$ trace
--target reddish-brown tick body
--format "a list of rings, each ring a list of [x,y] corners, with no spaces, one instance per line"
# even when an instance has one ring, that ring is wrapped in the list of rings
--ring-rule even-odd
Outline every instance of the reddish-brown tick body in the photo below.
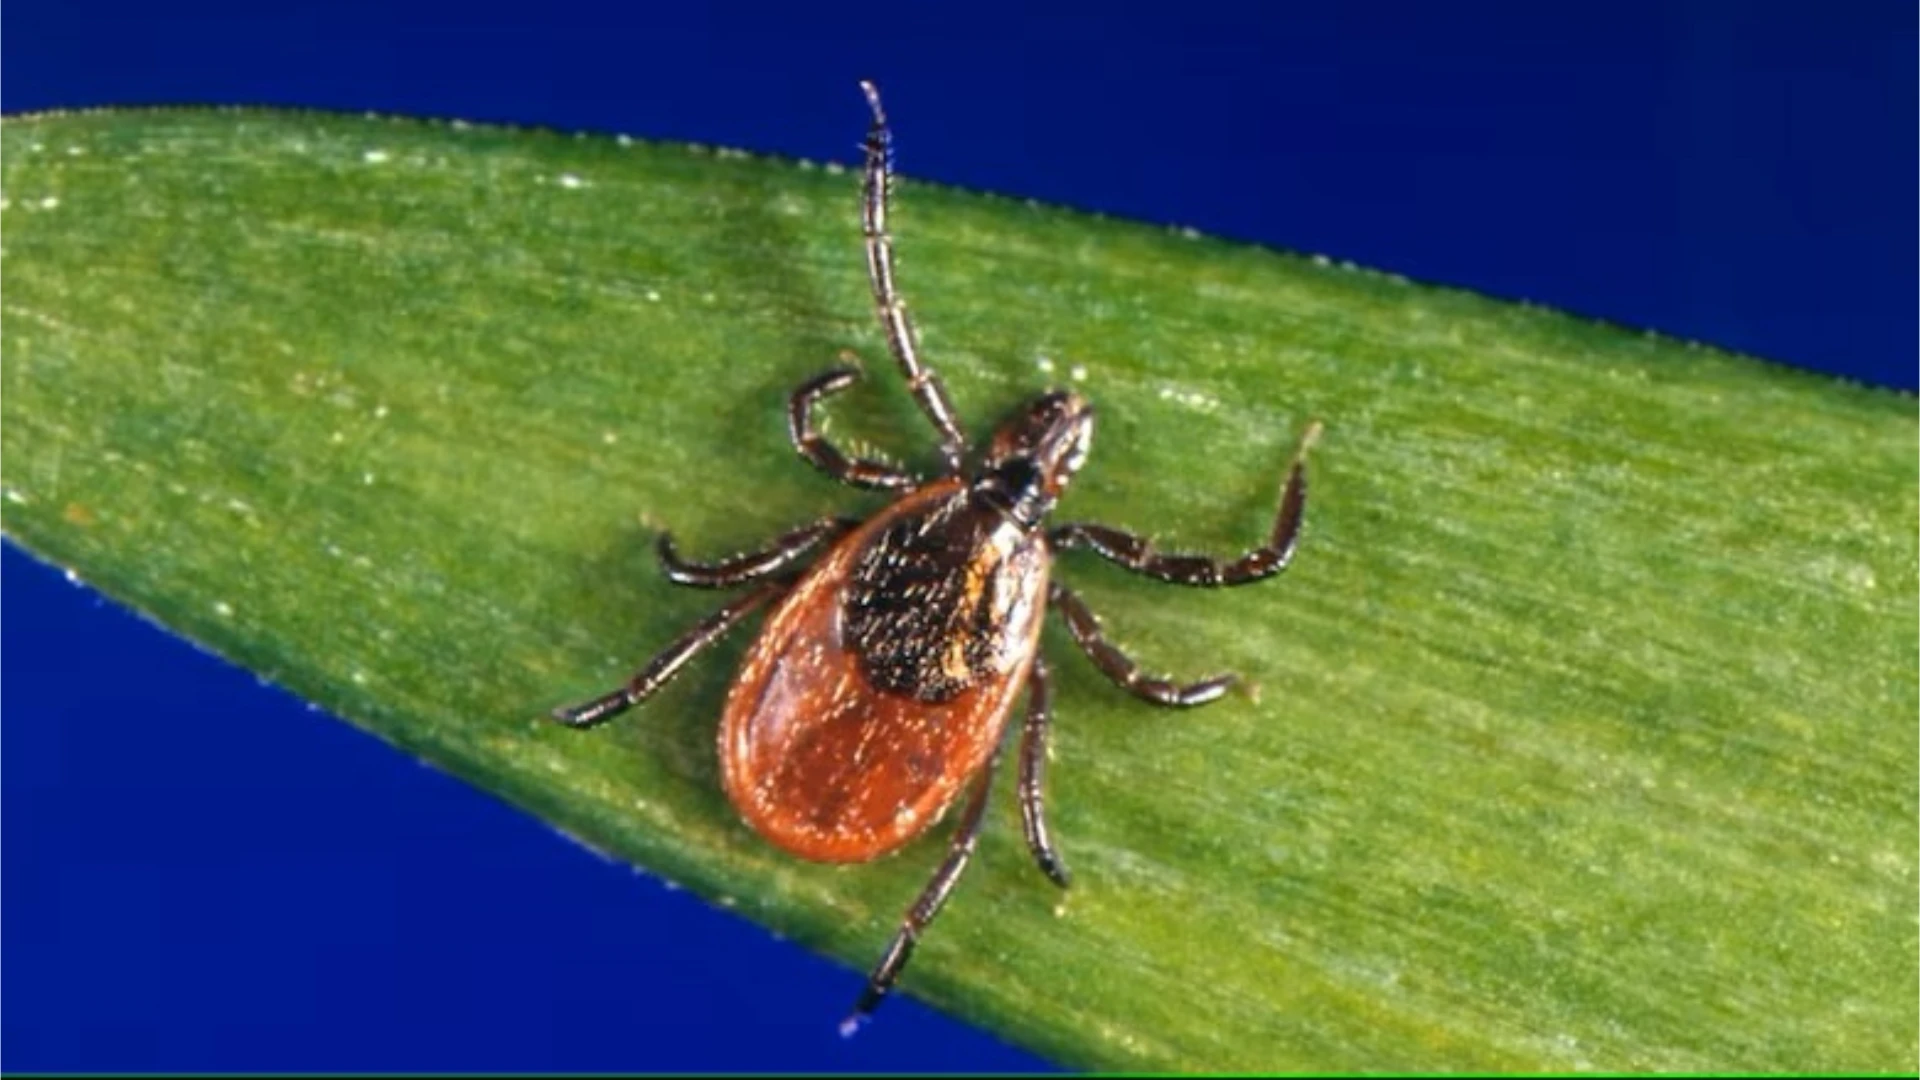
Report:
[[[992,754],[1032,664],[1046,602],[1050,555],[1042,535],[1025,531],[997,509],[977,504],[958,478],[933,483],[898,501],[844,538],[804,575],[771,613],[729,694],[720,729],[720,756],[726,793],[748,823],[772,843],[801,857],[824,862],[860,862],[890,853],[929,828]]]
[[[853,369],[832,370],[803,383],[789,398],[789,434],[801,457],[843,483],[896,494],[895,502],[864,522],[830,518],[790,531],[765,550],[706,565],[682,561],[664,533],[659,550],[670,580],[702,589],[754,585],[667,647],[618,690],[553,713],[573,728],[591,728],[648,699],[702,651],[764,604],[775,604],[728,696],[718,738],[725,791],[748,824],[777,847],[809,860],[845,864],[886,856],[927,830],[970,784],[947,855],[906,914],[843,1030],[880,1003],[951,892],[974,851],[1010,711],[1024,693],[1027,708],[1020,732],[1018,794],[1025,840],[1042,872],[1063,888],[1070,878],[1047,829],[1043,792],[1051,719],[1050,674],[1037,646],[1045,611],[1059,610],[1075,642],[1109,680],[1157,706],[1187,707],[1218,700],[1234,677],[1224,674],[1184,685],[1149,675],[1103,636],[1096,618],[1079,596],[1049,578],[1054,554],[1083,548],[1153,580],[1198,587],[1234,586],[1267,579],[1289,565],[1305,506],[1304,454],[1319,426],[1310,426],[1290,469],[1268,541],[1232,561],[1159,552],[1144,537],[1095,523],[1044,524],[1090,449],[1094,411],[1078,394],[1057,391],[1036,397],[1005,420],[969,470],[965,439],[942,381],[919,357],[912,323],[897,288],[887,227],[890,137],[876,90],[863,83],[874,116],[866,146],[862,207],[868,271],[879,321],[912,395],[939,435],[943,469],[929,480],[840,450],[814,425],[815,405],[856,381]],[[826,553],[804,572],[793,567],[824,544]]]

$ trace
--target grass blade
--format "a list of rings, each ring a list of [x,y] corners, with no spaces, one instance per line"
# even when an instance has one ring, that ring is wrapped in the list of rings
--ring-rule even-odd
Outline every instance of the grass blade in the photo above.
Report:
[[[1008,788],[998,797],[980,858],[903,987],[1069,1064],[1128,1069],[1901,1071],[1915,1068],[1918,637],[1914,402],[1690,345],[1294,256],[906,182],[896,222],[905,288],[973,434],[1047,382],[1076,385],[1102,410],[1095,453],[1062,513],[1151,531],[1169,546],[1232,552],[1262,534],[1282,465],[1307,420],[1324,419],[1302,555],[1281,582],[1216,595],[1169,589],[1084,561],[1063,568],[1129,649],[1160,671],[1245,671],[1258,691],[1187,715],[1148,711],[1105,684],[1049,630],[1058,678],[1052,826],[1079,879],[1064,907],[1026,860]],[[880,505],[828,484],[787,450],[780,410],[791,386],[855,349],[872,376],[832,409],[836,433],[930,464],[932,443],[887,363],[865,290],[850,174],[708,150],[487,128],[292,113],[151,111],[12,117],[0,129],[6,199],[0,502],[10,536],[194,639],[585,838],[864,969],[937,856],[939,838],[854,871],[797,864],[751,837],[718,793],[712,726],[744,634],[617,728],[583,736],[541,723],[545,708],[608,687],[715,602],[664,583],[650,544],[669,525],[691,555],[731,553],[806,519]]]

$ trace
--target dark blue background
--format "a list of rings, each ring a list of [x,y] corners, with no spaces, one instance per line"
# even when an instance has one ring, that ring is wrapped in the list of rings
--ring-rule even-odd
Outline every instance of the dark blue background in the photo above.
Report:
[[[907,173],[1302,250],[1649,328],[1908,390],[1916,385],[1916,14],[1909,2],[1805,3],[1271,5],[1276,13],[1238,15],[1216,3],[1146,17],[1039,14],[1015,7],[844,4],[801,15],[783,5],[622,11],[557,5],[325,5],[77,4],[21,0],[6,6],[1,107],[6,110],[164,102],[261,103],[432,115],[592,129],[852,161],[864,118],[853,82],[871,74],[886,88]],[[6,1069],[979,1069],[1040,1067],[1041,1063],[902,999],[851,1043],[831,1031],[859,977],[565,842],[543,826],[128,616],[7,547],[4,573],[4,1060]]]

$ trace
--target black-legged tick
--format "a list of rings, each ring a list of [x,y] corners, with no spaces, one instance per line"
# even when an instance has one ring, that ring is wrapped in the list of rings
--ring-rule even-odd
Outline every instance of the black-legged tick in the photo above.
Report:
[[[1076,642],[1105,676],[1140,698],[1162,706],[1196,706],[1221,697],[1234,675],[1181,684],[1150,676],[1103,637],[1095,615],[1075,593],[1048,579],[1055,554],[1083,547],[1133,571],[1170,583],[1207,587],[1239,585],[1270,577],[1289,565],[1305,506],[1304,456],[1319,428],[1311,425],[1293,460],[1268,542],[1233,561],[1156,552],[1148,540],[1114,528],[1078,522],[1042,529],[1048,514],[1087,456],[1093,425],[1092,406],[1072,392],[1047,392],[999,426],[975,470],[963,473],[965,440],[942,380],[919,358],[913,324],[897,287],[889,232],[890,134],[877,90],[863,82],[873,118],[866,141],[862,204],[867,264],[878,317],[912,394],[939,434],[944,468],[930,480],[839,451],[813,425],[815,404],[855,382],[854,369],[831,370],[802,384],[789,399],[790,436],[802,458],[851,486],[899,493],[897,499],[868,520],[829,518],[783,534],[767,550],[708,565],[683,562],[664,533],[658,551],[671,581],[705,589],[757,583],[659,654],[619,690],[552,714],[573,727],[592,727],[642,702],[681,670],[686,662],[764,604],[775,605],[728,695],[718,739],[725,790],[747,823],[771,843],[804,859],[838,863],[865,862],[895,851],[934,824],[969,781],[972,787],[945,859],[908,911],[845,1024],[847,1030],[881,1002],[965,869],[978,836],[1007,718],[1023,688],[1027,691],[1017,793],[1027,842],[1042,872],[1063,888],[1070,879],[1045,827],[1043,786],[1051,712],[1048,669],[1037,648],[1046,609],[1059,610]],[[795,566],[824,545],[827,553],[806,570]]]

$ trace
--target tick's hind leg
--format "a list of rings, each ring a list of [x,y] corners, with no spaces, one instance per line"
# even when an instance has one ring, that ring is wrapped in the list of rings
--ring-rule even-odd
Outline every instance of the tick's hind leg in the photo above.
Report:
[[[1309,426],[1297,450],[1268,542],[1230,563],[1204,556],[1162,554],[1154,551],[1151,541],[1134,534],[1101,525],[1076,523],[1064,524],[1049,533],[1049,541],[1058,552],[1084,547],[1135,572],[1175,584],[1208,587],[1240,585],[1268,578],[1287,568],[1298,540],[1306,500],[1305,456],[1322,428],[1317,422]]]
[[[682,561],[669,533],[661,533],[657,545],[658,555],[670,580],[678,584],[702,588],[723,588],[753,582],[786,569],[825,540],[843,533],[859,523],[855,519],[827,518],[780,535],[766,550],[740,555],[717,563],[705,564]]]
[[[891,184],[891,135],[877,89],[871,82],[861,82],[874,117],[865,144],[865,164],[862,201],[863,223],[870,282],[878,317],[886,333],[891,352],[908,382],[909,390],[938,432],[948,475],[959,472],[966,444],[944,384],[936,372],[922,363],[917,352],[917,333],[896,283],[892,242],[887,226]]]
[[[791,583],[784,579],[765,582],[755,589],[731,601],[657,655],[622,688],[587,702],[553,710],[552,718],[571,727],[586,728],[598,725],[640,703],[670,681],[690,659],[715,642],[754,610],[783,592]]]
[[[1021,739],[1018,795],[1026,840],[1036,862],[1049,879],[1062,888],[1070,887],[1071,875],[1053,845],[1046,825],[1044,809],[1044,788],[1051,722],[1051,698],[1050,675],[1043,658],[1035,656],[1028,683],[1028,711]]]
[[[1218,699],[1235,680],[1236,676],[1225,674],[1184,685],[1143,674],[1138,664],[1105,639],[1096,616],[1078,596],[1056,582],[1050,589],[1050,604],[1061,612],[1075,641],[1100,670],[1113,682],[1140,698],[1159,705],[1180,707],[1204,704]]]
[[[852,368],[839,368],[823,373],[802,384],[790,397],[788,417],[790,439],[801,456],[825,473],[851,486],[888,491],[902,491],[914,487],[918,481],[912,476],[882,462],[849,457],[827,440],[813,424],[813,409],[818,400],[850,387],[860,374]]]
[[[919,938],[938,914],[970,861],[982,824],[998,756],[997,750],[982,770],[969,797],[963,816],[952,838],[947,856],[904,917],[899,930],[871,975],[851,1014],[841,1024],[841,1034],[851,1035],[861,1021],[875,1009],[889,992],[907,963]]]

